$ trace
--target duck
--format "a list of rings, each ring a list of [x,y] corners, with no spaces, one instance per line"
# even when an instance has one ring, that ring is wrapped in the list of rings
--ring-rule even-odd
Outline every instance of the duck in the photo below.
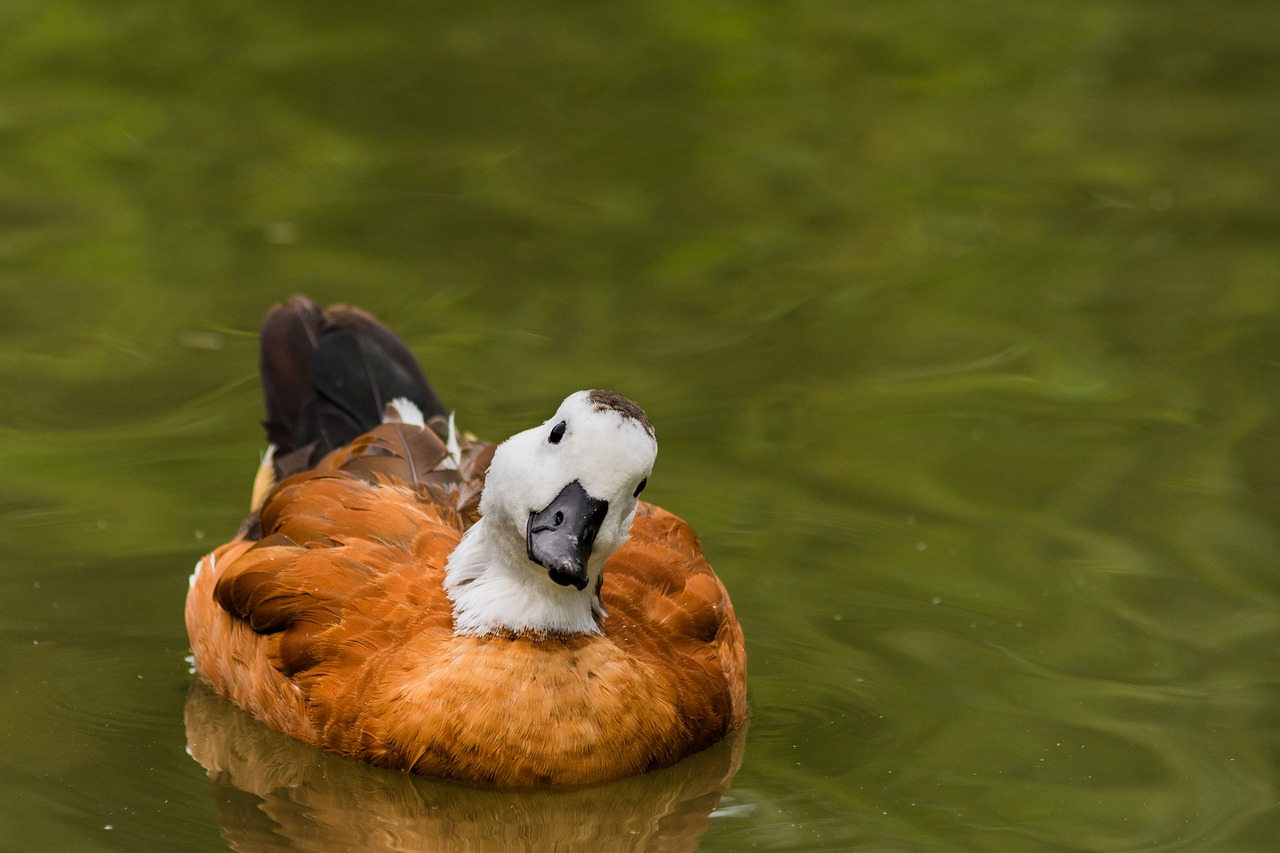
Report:
[[[657,457],[655,430],[641,406],[618,392],[595,389],[570,393],[547,420],[495,444],[460,431],[408,347],[373,315],[347,305],[322,306],[297,295],[271,308],[262,325],[259,351],[268,444],[253,481],[249,514],[231,539],[199,560],[190,579],[184,614],[197,678],[260,721],[309,745],[385,768],[466,782],[508,787],[598,783],[668,767],[725,739],[748,715],[744,637],[726,589],[707,561],[695,531],[679,517],[641,499]]]

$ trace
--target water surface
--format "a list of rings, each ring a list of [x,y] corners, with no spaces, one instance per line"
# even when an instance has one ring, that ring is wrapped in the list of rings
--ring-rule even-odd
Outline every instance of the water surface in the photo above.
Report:
[[[374,815],[399,828],[361,844],[449,839],[493,846],[763,850],[1259,850],[1280,835],[1280,679],[1280,14],[1271,3],[667,3],[648,7],[281,4],[15,3],[0,8],[0,786],[0,847],[27,850],[319,849]],[[192,689],[181,613],[189,572],[200,554],[231,535],[245,511],[261,441],[255,333],[270,303],[297,292],[364,305],[402,331],[464,428],[497,439],[541,420],[574,389],[612,386],[642,402],[657,428],[662,453],[646,496],[691,520],[732,595],[747,636],[753,718],[744,741],[670,777],[568,794],[501,795],[377,774],[287,747]]]

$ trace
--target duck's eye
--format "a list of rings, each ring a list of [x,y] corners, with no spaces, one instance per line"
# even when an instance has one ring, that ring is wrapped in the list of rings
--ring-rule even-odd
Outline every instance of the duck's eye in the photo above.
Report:
[[[548,438],[549,442],[553,444],[558,444],[562,439],[567,428],[567,422],[561,421],[552,428]]]
[[[633,495],[633,497],[638,497],[641,492],[643,491],[647,484],[647,478],[644,478],[637,486]]]

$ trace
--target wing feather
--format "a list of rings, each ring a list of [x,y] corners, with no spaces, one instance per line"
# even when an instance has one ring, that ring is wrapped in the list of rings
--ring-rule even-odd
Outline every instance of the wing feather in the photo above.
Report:
[[[745,679],[746,662],[742,635],[726,591],[703,556],[696,534],[686,522],[661,508],[641,502],[628,540],[609,561],[602,597],[610,616],[605,631],[621,633],[629,651],[654,657],[656,669],[675,674],[663,698],[677,707],[699,749],[712,743],[741,723],[746,714]]]

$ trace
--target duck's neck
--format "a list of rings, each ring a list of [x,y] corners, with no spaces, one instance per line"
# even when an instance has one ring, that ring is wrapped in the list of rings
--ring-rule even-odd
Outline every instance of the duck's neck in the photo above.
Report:
[[[600,624],[605,615],[599,600],[599,580],[604,560],[593,557],[589,566],[590,582],[584,590],[555,584],[545,572],[528,560],[525,542],[491,529],[486,516],[468,530],[450,557],[446,566],[444,588],[453,605],[454,630],[456,634],[478,636],[498,632],[510,632],[539,636],[601,633]]]

